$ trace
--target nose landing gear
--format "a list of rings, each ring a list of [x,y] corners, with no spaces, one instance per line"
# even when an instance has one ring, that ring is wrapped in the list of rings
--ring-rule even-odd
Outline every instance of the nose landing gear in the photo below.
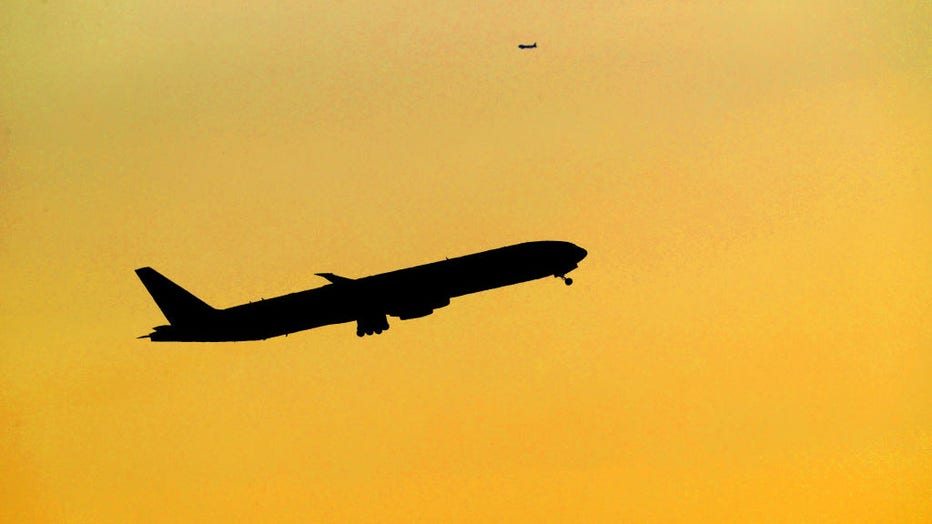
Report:
[[[555,275],[555,277],[560,278],[564,281],[565,285],[569,286],[573,284],[573,279],[565,276],[566,275]]]

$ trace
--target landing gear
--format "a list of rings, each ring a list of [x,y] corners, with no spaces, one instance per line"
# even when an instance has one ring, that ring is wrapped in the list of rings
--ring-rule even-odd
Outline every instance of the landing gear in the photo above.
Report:
[[[565,276],[566,275],[555,275],[555,277],[560,278],[564,281],[565,285],[569,286],[573,284],[573,279]]]
[[[365,317],[361,319],[357,320],[356,336],[361,337],[372,335],[380,334],[389,329],[387,318],[383,315],[381,316]]]

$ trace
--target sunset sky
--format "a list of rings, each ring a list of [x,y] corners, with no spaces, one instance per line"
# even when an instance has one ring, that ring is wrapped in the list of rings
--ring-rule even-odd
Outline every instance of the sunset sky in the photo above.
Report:
[[[6,0],[0,8],[0,522],[932,522],[932,3],[925,1],[852,1],[394,2],[47,1]],[[515,243],[546,239],[571,241],[589,250],[570,287],[550,278],[460,298],[422,320],[398,321],[384,334],[359,340],[351,323],[259,342],[209,344],[153,343],[135,338],[166,322],[132,270],[150,265],[214,306],[222,307],[323,285],[318,271],[358,277]]]

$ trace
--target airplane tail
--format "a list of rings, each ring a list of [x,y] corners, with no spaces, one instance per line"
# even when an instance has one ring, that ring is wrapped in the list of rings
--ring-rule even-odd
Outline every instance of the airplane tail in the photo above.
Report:
[[[183,325],[197,321],[217,312],[218,311],[150,267],[145,267],[134,270],[170,324],[175,325]]]

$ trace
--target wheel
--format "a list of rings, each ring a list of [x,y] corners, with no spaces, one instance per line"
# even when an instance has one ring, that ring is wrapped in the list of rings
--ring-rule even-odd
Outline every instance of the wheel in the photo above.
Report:
[[[571,278],[566,278],[564,279],[565,285],[569,286],[573,284],[573,279]]]

